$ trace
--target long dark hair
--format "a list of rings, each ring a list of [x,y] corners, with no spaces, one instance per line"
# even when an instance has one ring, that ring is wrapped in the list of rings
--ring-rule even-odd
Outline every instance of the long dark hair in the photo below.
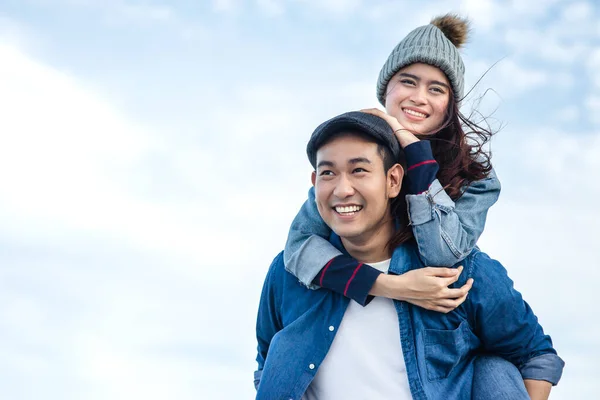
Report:
[[[433,135],[420,136],[420,139],[425,139],[430,141],[434,157],[439,165],[438,179],[450,197],[454,200],[458,199],[472,182],[483,179],[488,176],[492,169],[490,152],[484,148],[494,134],[489,127],[484,127],[480,125],[461,113],[455,98],[451,95],[449,101],[447,115],[444,123]]]
[[[493,134],[490,128],[482,126],[460,112],[457,102],[453,94],[451,93],[444,123],[436,131],[426,135],[416,135],[422,140],[430,140],[434,157],[439,165],[438,179],[448,195],[454,200],[459,199],[465,190],[472,182],[483,179],[488,176],[492,169],[490,152],[483,147],[489,142]],[[392,216],[396,219],[396,231],[388,243],[389,249],[393,250],[398,246],[414,237],[409,221],[406,199],[407,191],[406,175],[405,173],[400,194],[391,203]]]

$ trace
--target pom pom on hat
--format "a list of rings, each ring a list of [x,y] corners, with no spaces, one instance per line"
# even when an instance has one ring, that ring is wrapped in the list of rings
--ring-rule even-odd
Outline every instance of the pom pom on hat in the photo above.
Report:
[[[430,23],[440,29],[456,48],[460,48],[466,41],[470,28],[468,19],[459,16],[454,14],[446,14],[446,15],[435,17]]]

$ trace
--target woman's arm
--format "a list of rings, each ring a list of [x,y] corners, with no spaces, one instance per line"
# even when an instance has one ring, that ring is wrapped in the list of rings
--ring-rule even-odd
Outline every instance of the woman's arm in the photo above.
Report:
[[[455,282],[460,274],[460,270],[444,268],[427,268],[416,270],[400,276],[387,275],[367,264],[361,263],[349,256],[341,253],[328,241],[331,231],[319,215],[314,198],[314,188],[310,189],[308,199],[292,223],[284,254],[286,270],[295,276],[306,286],[312,289],[320,287],[334,291],[354,300],[363,306],[369,303],[373,296],[379,296],[406,301],[427,309],[444,312],[450,311],[463,302],[466,294],[471,287],[469,282],[460,289],[448,289],[449,285]]]
[[[435,176],[437,172],[437,164],[433,158],[429,141],[420,141],[405,147],[408,166],[407,171],[410,193],[406,197],[411,225],[424,264],[435,266],[451,266],[463,260],[474,248],[484,228],[488,210],[498,199],[502,187],[493,170],[487,178],[471,183],[465,190],[462,196],[455,201],[449,197]]]

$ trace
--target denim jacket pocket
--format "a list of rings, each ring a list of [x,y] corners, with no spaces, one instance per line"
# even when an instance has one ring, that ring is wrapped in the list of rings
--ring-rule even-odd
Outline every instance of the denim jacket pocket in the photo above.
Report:
[[[465,328],[468,328],[468,322],[463,320],[456,329],[451,330],[429,329],[424,329],[424,336],[425,354],[427,374],[430,381],[443,379],[447,378],[463,356],[467,353],[468,344],[467,344]]]

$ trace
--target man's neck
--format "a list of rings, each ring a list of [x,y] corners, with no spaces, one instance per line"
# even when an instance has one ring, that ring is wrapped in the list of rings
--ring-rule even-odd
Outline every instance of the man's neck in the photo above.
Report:
[[[342,243],[347,252],[354,258],[359,261],[365,263],[373,263],[387,260],[391,258],[391,253],[388,244],[394,232],[394,227],[392,221],[379,227],[375,230],[355,238],[341,238]]]

